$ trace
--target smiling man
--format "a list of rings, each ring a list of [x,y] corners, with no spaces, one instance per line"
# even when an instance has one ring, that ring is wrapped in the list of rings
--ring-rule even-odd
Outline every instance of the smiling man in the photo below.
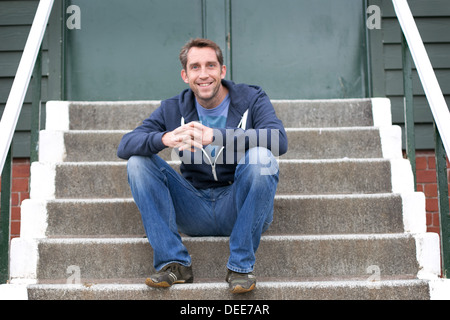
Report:
[[[287,152],[287,138],[282,122],[278,119],[270,100],[260,87],[235,83],[225,80],[226,71],[221,50],[215,43],[207,39],[192,39],[180,51],[180,60],[182,65],[181,78],[190,87],[175,97],[162,101],[160,106],[137,128],[123,136],[118,149],[118,156],[127,160],[128,181],[135,201],[140,211],[147,236],[155,254],[153,263],[156,273],[146,279],[146,284],[152,287],[168,287],[177,283],[191,283],[194,279],[190,256],[183,243],[179,232],[191,236],[229,236],[229,258],[227,264],[226,280],[232,293],[241,293],[253,290],[256,285],[256,278],[254,274],[255,256],[263,232],[267,230],[273,219],[273,203],[278,182],[278,167],[276,157]],[[179,174],[156,154],[168,147],[177,150],[182,161]]]
[[[219,61],[215,50],[210,47],[193,47],[186,52],[185,48],[181,54],[183,67],[181,74],[183,81],[189,85],[201,106],[208,109],[216,108],[228,93],[228,89],[222,85],[221,80],[225,78],[226,74],[226,66],[223,65],[222,56]],[[189,52],[189,63],[187,60],[187,55]]]

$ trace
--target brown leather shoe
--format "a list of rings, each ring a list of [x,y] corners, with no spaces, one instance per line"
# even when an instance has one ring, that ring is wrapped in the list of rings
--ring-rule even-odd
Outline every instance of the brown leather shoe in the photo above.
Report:
[[[182,283],[192,283],[194,278],[191,266],[187,267],[177,263],[170,263],[162,268],[161,270],[147,278],[145,282],[150,287],[164,288],[172,286],[173,284]]]
[[[251,273],[238,273],[230,270],[229,269],[226,278],[226,282],[230,283],[229,284],[229,288],[231,293],[243,293],[251,291],[255,289],[256,285],[256,276]]]

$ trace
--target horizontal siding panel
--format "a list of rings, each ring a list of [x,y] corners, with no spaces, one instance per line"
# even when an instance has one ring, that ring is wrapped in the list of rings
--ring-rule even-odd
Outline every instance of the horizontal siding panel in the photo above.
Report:
[[[19,25],[21,26],[4,26],[0,27],[0,51],[23,51],[31,26],[25,26]],[[46,33],[43,40],[42,47],[45,51],[48,49],[48,38]]]
[[[0,52],[0,77],[10,77],[15,75],[22,55],[22,54],[21,50],[20,52],[16,51],[17,52]]]
[[[13,149],[13,154],[15,158],[29,158],[30,156],[30,135],[31,137],[30,131],[16,131],[14,135],[12,143]]]
[[[435,17],[450,16],[450,6],[447,0],[408,0],[409,5],[412,13],[414,17]],[[396,17],[396,15],[391,0],[384,0],[381,6],[381,12],[384,17]]]
[[[416,149],[424,150],[429,149],[434,149],[434,128],[432,124],[416,124],[414,129],[415,135],[415,139]],[[406,145],[405,141],[404,126],[401,125],[402,131],[402,144],[404,150]]]
[[[0,28],[0,51],[19,51],[24,49],[25,45],[31,26],[4,26]]]
[[[7,101],[13,82],[13,78],[0,78],[0,104],[5,104]],[[47,96],[48,78],[43,76],[42,81],[42,101],[47,101]],[[31,91],[31,83],[30,83],[24,102],[26,103],[30,103],[32,102]]]
[[[18,121],[15,133],[13,139],[13,151],[14,157],[29,157],[30,151],[30,137],[31,115],[31,103],[25,103],[22,108]],[[44,129],[45,121],[45,106],[43,103],[41,113],[41,128]],[[4,104],[0,104],[0,117],[1,117],[5,106]]]
[[[31,122],[31,103],[24,103],[19,117],[16,129],[18,131],[25,131],[30,130]],[[4,110],[5,104],[1,104],[0,107],[0,116],[2,115]]]
[[[441,43],[450,42],[450,17],[439,17],[435,18],[421,18],[415,19],[419,32],[424,43]],[[401,39],[400,27],[397,19],[383,19],[382,26],[384,38],[384,43],[400,43]]]
[[[431,110],[428,102],[426,96],[419,95],[421,96],[414,96],[413,100],[415,120],[416,123],[432,123],[433,121]],[[392,121],[395,123],[404,123],[404,100],[403,96],[391,96],[390,99],[391,103],[392,115]],[[450,96],[444,96],[448,107],[450,108]]]
[[[0,78],[15,77],[22,55],[23,51],[13,51],[9,52],[0,52]],[[47,51],[42,51],[42,75],[49,75],[49,60]]]
[[[403,95],[403,77],[402,70],[386,70],[385,74],[386,88],[386,96],[394,96]],[[439,83],[442,91],[444,95],[450,95],[450,69],[440,69],[435,71],[436,76]],[[424,91],[418,75],[415,69],[412,73],[413,85],[413,91],[414,95],[424,95]]]
[[[34,0],[35,1],[0,1],[0,26],[17,25],[31,25],[35,15],[38,5],[38,1]]]
[[[440,69],[446,68],[450,69],[450,43],[443,43],[439,44],[426,44],[425,46],[433,68],[437,69],[442,68]],[[388,44],[384,46],[384,64],[386,69],[402,69],[401,44]],[[415,68],[415,64],[413,62],[413,68]]]

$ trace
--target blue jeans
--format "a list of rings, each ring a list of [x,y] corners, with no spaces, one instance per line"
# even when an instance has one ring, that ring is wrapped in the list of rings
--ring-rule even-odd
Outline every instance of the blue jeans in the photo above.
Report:
[[[176,262],[186,266],[191,266],[191,258],[178,232],[191,236],[229,236],[230,253],[227,268],[235,272],[246,273],[253,271],[256,251],[259,245],[261,234],[267,230],[273,219],[273,204],[278,181],[278,164],[270,151],[264,148],[257,147],[248,150],[236,167],[234,184],[228,186],[205,189],[196,189],[185,179],[156,154],[149,157],[133,156],[127,161],[128,179],[134,199],[140,211],[147,236],[154,253],[154,268],[159,270],[169,263]]]

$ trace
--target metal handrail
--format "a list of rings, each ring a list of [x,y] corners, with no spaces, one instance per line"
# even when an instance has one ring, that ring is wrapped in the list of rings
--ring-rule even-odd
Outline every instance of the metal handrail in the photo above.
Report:
[[[450,113],[430,61],[416,24],[409,6],[406,0],[392,0],[396,14],[402,30],[407,42],[428,101],[435,121],[443,142],[447,155],[450,155]]]
[[[12,140],[23,103],[30,81],[38,53],[40,49],[48,21],[53,5],[54,0],[40,0],[38,6],[22,56],[4,111],[0,123],[0,172],[2,171]]]
[[[1,185],[0,232],[0,284],[6,283],[9,277],[9,254],[11,202],[12,156],[12,149],[11,144],[18,120],[33,71],[40,74],[34,74],[33,100],[38,99],[37,107],[40,107],[40,87],[41,72],[40,65],[41,61],[40,56],[42,42],[53,6],[54,0],[40,0],[25,46],[3,114],[0,123],[0,163]],[[32,140],[37,140],[33,137],[37,133],[32,132]],[[39,129],[32,125],[32,131]],[[37,102],[33,101],[33,110]],[[31,145],[36,144],[36,141],[31,141]],[[37,115],[33,111],[33,116]],[[40,117],[39,111],[37,117]]]
[[[415,64],[416,68],[432,113],[435,127],[435,146],[436,168],[439,202],[440,235],[441,243],[442,269],[442,275],[446,278],[450,276],[450,220],[448,194],[448,182],[446,166],[446,155],[450,157],[450,113],[433,69],[410,8],[406,0],[392,0],[395,12],[401,27],[402,33],[402,50],[405,96],[405,124],[407,147],[407,155],[410,160],[413,171],[415,167],[415,154],[414,127],[412,93],[411,62],[407,51],[409,51]]]

